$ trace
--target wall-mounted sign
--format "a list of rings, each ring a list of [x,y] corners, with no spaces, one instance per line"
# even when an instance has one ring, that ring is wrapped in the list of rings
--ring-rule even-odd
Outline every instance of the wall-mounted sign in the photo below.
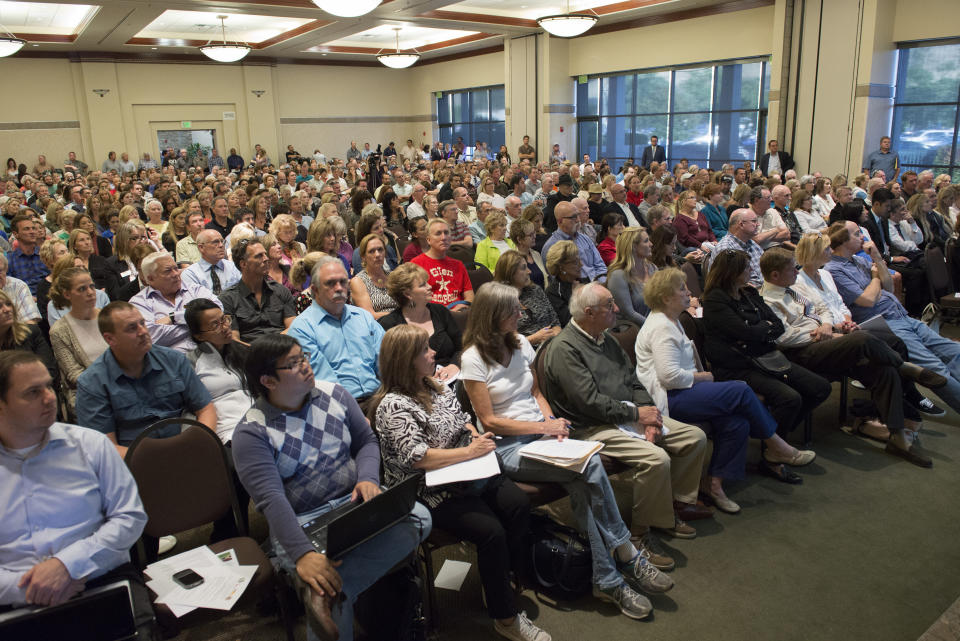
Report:
[[[235,120],[236,118],[236,113],[233,111],[225,111],[223,112],[222,113],[222,120]]]
[[[188,129],[192,127],[192,122],[190,121],[181,121],[181,128],[186,129]]]

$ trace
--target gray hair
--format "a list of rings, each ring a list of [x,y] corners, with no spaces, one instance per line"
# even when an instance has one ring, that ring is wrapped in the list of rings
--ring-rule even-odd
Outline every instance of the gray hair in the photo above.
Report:
[[[174,259],[170,253],[165,251],[157,251],[146,256],[141,263],[140,272],[144,279],[145,280],[151,277],[156,271],[158,267],[157,262],[164,258],[169,258]]]
[[[162,208],[162,204],[158,199],[151,197],[146,200],[144,204],[144,209],[148,208],[150,206],[155,203],[161,206],[161,210]]]
[[[606,289],[603,285],[597,282],[592,282],[583,285],[573,291],[569,304],[569,309],[571,316],[574,320],[579,321],[586,317],[586,309],[597,307],[600,302],[601,295]]]
[[[328,264],[335,263],[342,267],[344,265],[338,257],[327,255],[320,257],[315,264],[311,273],[311,282],[315,283],[319,282],[319,271]]]
[[[815,180],[814,176],[812,175],[806,174],[808,175],[803,175],[800,179],[800,185],[802,186],[808,183],[814,182]]]

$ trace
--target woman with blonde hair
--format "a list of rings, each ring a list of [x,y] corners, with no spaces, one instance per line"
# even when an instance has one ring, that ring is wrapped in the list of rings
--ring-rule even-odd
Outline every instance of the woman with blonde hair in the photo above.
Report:
[[[161,237],[163,247],[171,254],[175,253],[176,246],[178,242],[187,236],[186,221],[186,209],[182,207],[176,207],[170,213],[166,228]]]
[[[150,243],[146,229],[141,220],[129,220],[118,230],[114,255],[107,259],[104,269],[104,280],[105,288],[111,300],[121,300],[128,301],[141,289],[138,272],[131,255],[133,250],[137,245]]]
[[[267,233],[268,230],[269,212],[271,205],[271,199],[268,193],[254,195],[248,202],[247,206],[254,214],[254,228]]]
[[[319,260],[328,254],[319,251],[311,251],[292,265],[289,276],[291,283],[302,291],[295,299],[297,315],[309,308],[313,301],[310,286],[311,276],[313,269]]]
[[[388,330],[382,340],[379,359],[381,386],[370,401],[370,421],[379,436],[385,484],[390,487],[412,474],[482,457],[496,448],[492,433],[480,434],[460,406],[452,389],[433,380],[436,364],[427,333],[414,325],[399,325]],[[476,545],[488,614],[494,621],[494,628],[502,635],[514,639],[550,639],[518,609],[510,583],[511,561],[521,559],[524,536],[529,524],[529,499],[506,475],[498,474],[476,482],[432,487],[421,484],[418,498],[430,511],[434,525]]]
[[[565,327],[571,320],[569,305],[574,288],[579,285],[582,265],[578,248],[573,241],[562,240],[553,244],[547,252],[546,261],[547,270],[552,278],[545,291],[558,317],[561,327]]]
[[[686,276],[679,269],[669,268],[652,276],[644,292],[645,303],[652,311],[638,334],[635,345],[637,376],[662,414],[687,423],[709,422],[712,427],[713,451],[706,476],[700,484],[704,497],[723,512],[735,514],[742,508],[725,494],[722,484],[724,480],[744,478],[747,442],[750,437],[762,440],[772,456],[792,460],[794,465],[807,465],[815,459],[812,451],[797,451],[776,434],[777,422],[759,400],[753,390],[743,381],[715,382],[713,374],[705,370],[692,341],[685,333],[680,323],[680,315],[690,306],[690,296],[686,284]]]
[[[640,227],[630,227],[617,236],[617,257],[608,269],[606,286],[610,290],[619,309],[618,317],[642,327],[650,310],[644,302],[643,292],[646,282],[657,269],[650,260],[652,253],[652,244],[645,229]]]
[[[441,382],[453,380],[459,372],[459,361],[461,349],[461,330],[451,312],[445,306],[431,302],[433,293],[430,287],[427,272],[416,263],[403,263],[387,277],[387,290],[395,302],[397,308],[377,320],[385,330],[404,324],[413,325],[427,332],[431,349],[435,351],[435,360],[438,366],[436,377]]]
[[[282,264],[288,267],[297,259],[305,255],[306,250],[302,243],[297,241],[298,225],[295,219],[290,214],[280,214],[274,218],[269,227],[269,234],[273,236],[280,244],[282,253],[280,259]]]
[[[50,331],[51,344],[59,369],[71,419],[75,421],[75,402],[78,377],[108,348],[99,330],[97,322],[100,306],[94,283],[88,271],[81,267],[70,267],[59,271],[57,279],[50,291],[52,303],[59,308],[66,308],[70,310],[54,323]]]
[[[708,254],[715,243],[717,239],[703,212],[697,210],[698,197],[696,192],[692,190],[687,190],[681,193],[674,206],[675,216],[673,224],[677,231],[678,239],[681,245],[695,250],[699,249]]]
[[[952,230],[949,224],[936,209],[937,199],[935,194],[924,191],[915,194],[907,202],[906,207],[914,224],[918,224],[922,232],[921,242],[932,243],[943,251],[947,242],[950,238]]]
[[[282,258],[283,254],[281,242],[272,234],[269,233],[261,237],[261,242],[267,253],[267,277],[282,285],[288,289],[295,298],[301,293],[292,282],[289,277],[291,267],[283,263]]]
[[[507,219],[505,214],[498,210],[493,210],[486,218],[485,224],[487,236],[477,244],[475,252],[475,262],[485,266],[492,274],[495,270],[498,259],[503,252],[516,249],[514,242],[506,237],[507,229]]]
[[[50,272],[43,279],[38,282],[36,294],[37,306],[42,316],[42,326],[46,334],[50,328],[47,324],[47,304],[49,300],[49,292],[52,285],[52,272],[57,262],[69,253],[65,242],[56,237],[45,240],[38,251],[40,259]]]
[[[78,215],[73,209],[65,209],[58,203],[51,203],[47,215],[49,220],[50,210],[55,204],[60,206],[56,215],[59,226],[59,230],[55,232],[55,236],[66,242],[74,228],[76,219]]]
[[[75,256],[81,261],[82,265],[99,279],[103,279],[102,287],[105,287],[106,279],[106,267],[107,259],[94,253],[94,235],[90,232],[86,230],[77,228],[71,232],[66,244],[69,253]]]
[[[45,225],[48,230],[56,236],[63,228],[61,217],[64,210],[64,206],[55,200],[51,200],[44,211],[45,215]],[[70,230],[66,230],[68,234]]]
[[[58,381],[58,375],[56,361],[48,343],[38,325],[34,323],[28,323],[20,320],[15,304],[8,294],[0,288],[0,350],[20,350],[32,352],[40,357],[54,381]]]
[[[397,308],[397,303],[389,293],[387,287],[387,275],[383,268],[385,257],[385,247],[381,238],[375,234],[369,234],[360,241],[359,250],[363,269],[350,280],[350,291],[354,305],[362,308],[371,313],[376,320],[386,315]]]
[[[482,178],[480,187],[476,199],[476,205],[479,209],[480,205],[485,202],[489,202],[496,207],[496,203],[498,196],[495,192],[496,183],[492,176],[486,176]]]
[[[534,223],[521,217],[510,224],[510,238],[515,245],[515,249],[523,258],[526,263],[532,282],[544,289],[547,284],[547,270],[540,252],[534,249],[536,238],[535,227]]]
[[[340,258],[349,277],[353,272],[352,266],[341,252],[342,242],[340,238],[346,229],[345,222],[338,216],[323,218],[317,218],[311,225],[307,235],[307,252],[320,252]]]
[[[510,250],[500,256],[493,274],[495,282],[506,284],[517,290],[521,308],[520,317],[517,324],[518,330],[535,347],[556,335],[561,331],[559,320],[544,290],[530,280],[530,272],[523,256],[515,250]]]

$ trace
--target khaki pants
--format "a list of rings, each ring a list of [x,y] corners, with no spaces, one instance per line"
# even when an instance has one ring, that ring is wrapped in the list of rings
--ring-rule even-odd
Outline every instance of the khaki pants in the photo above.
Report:
[[[699,484],[707,442],[705,433],[697,427],[664,417],[663,422],[669,431],[659,446],[627,435],[614,426],[602,425],[576,430],[575,438],[604,442],[602,453],[632,468],[633,494],[631,529],[636,533],[648,526],[673,528],[675,520],[673,502],[696,503]]]

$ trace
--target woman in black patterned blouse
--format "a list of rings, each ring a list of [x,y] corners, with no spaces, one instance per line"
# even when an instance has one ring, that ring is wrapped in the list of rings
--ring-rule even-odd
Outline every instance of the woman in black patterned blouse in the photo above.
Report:
[[[498,260],[494,273],[494,281],[513,286],[518,290],[521,307],[521,315],[518,325],[519,333],[526,337],[534,347],[558,334],[561,329],[557,314],[543,289],[531,281],[526,261],[520,253],[513,249],[502,254]]]
[[[420,470],[428,471],[491,454],[495,447],[492,433],[479,434],[459,405],[453,390],[434,381],[435,362],[426,331],[411,325],[399,325],[388,330],[382,339],[379,362],[382,385],[370,402],[370,418],[380,439],[385,484],[389,486]],[[517,607],[509,579],[511,568],[519,567],[529,516],[529,502],[525,494],[504,475],[499,474],[485,479],[428,487],[421,483],[419,500],[429,508],[435,526],[477,545],[478,566],[486,597],[489,617],[495,619],[495,631],[508,638],[549,641],[551,636],[537,628]]]

